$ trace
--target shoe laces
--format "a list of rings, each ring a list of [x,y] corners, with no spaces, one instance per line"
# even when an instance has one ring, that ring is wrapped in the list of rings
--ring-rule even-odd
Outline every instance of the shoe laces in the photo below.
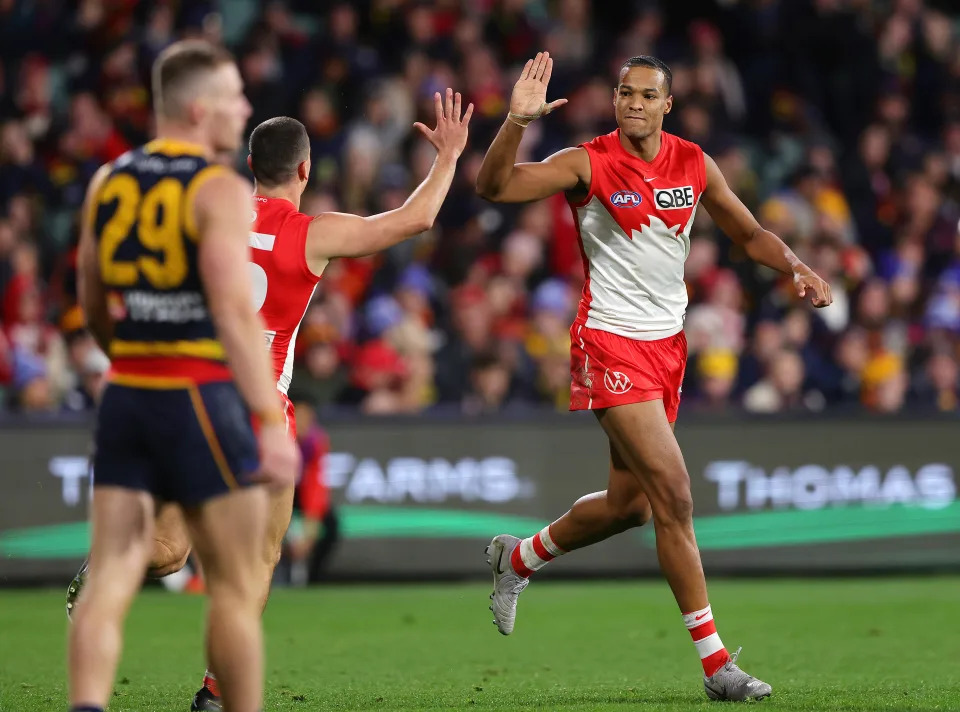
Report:
[[[730,662],[736,665],[739,656],[742,650],[742,645],[730,656]]]
[[[511,588],[511,593],[515,595],[519,595],[526,587],[529,583],[529,579],[527,578],[518,577],[518,579]]]
[[[737,685],[753,681],[753,677],[738,667],[737,662],[742,646],[735,651],[722,669],[727,672],[729,676],[726,684]]]

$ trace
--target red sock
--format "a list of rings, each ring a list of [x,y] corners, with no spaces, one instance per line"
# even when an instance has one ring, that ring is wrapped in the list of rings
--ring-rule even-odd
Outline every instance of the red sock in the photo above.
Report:
[[[523,540],[516,546],[511,554],[511,563],[516,573],[522,577],[527,578],[534,572],[538,570],[557,557],[567,552],[556,545],[553,541],[548,526],[533,536]]]
[[[203,681],[203,687],[205,688],[215,696],[220,698],[220,693],[218,683],[214,675],[207,669]]]
[[[689,613],[683,614],[684,623],[689,631],[699,654],[705,675],[711,678],[730,658],[717,632],[710,605],[705,608]]]

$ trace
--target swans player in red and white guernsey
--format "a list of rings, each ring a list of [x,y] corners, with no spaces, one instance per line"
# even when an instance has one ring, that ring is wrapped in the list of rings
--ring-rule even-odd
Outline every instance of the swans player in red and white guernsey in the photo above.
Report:
[[[567,102],[545,100],[553,62],[546,52],[527,62],[512,94],[509,115],[487,153],[477,179],[478,194],[496,202],[527,202],[564,192],[576,220],[587,277],[578,314],[571,330],[572,365],[571,410],[592,409],[610,440],[608,489],[581,497],[568,512],[540,532],[524,540],[504,534],[494,538],[487,550],[495,581],[492,609],[501,634],[513,632],[518,597],[532,573],[558,556],[654,520],[658,558],[702,661],[705,690],[710,699],[743,700],[768,697],[772,687],[740,670],[721,642],[710,605],[693,527],[690,481],[674,431],[687,352],[682,326],[688,297],[683,278],[691,227],[698,207],[704,206],[718,226],[754,260],[791,276],[800,299],[811,293],[813,306],[824,307],[832,301],[829,287],[774,234],[762,228],[728,186],[713,160],[697,145],[662,131],[663,116],[672,109],[671,71],[660,59],[647,56],[631,58],[622,67],[613,96],[618,130],[577,147],[563,150],[538,163],[516,163],[516,151],[528,124]]]
[[[264,324],[266,343],[271,352],[277,389],[285,407],[288,432],[295,440],[294,410],[287,397],[297,331],[327,262],[338,257],[359,257],[379,252],[430,229],[451,186],[459,156],[465,147],[473,103],[462,112],[461,95],[447,88],[445,97],[435,94],[436,129],[431,130],[419,122],[413,124],[438,151],[429,174],[400,208],[368,217],[339,213],[324,213],[315,217],[299,212],[300,201],[310,175],[310,142],[304,125],[289,116],[271,119],[257,126],[250,136],[248,164],[256,181],[250,237],[253,299]],[[190,553],[190,540],[179,508],[167,505],[158,510],[149,574],[160,578],[183,568]],[[294,490],[293,486],[272,494],[270,517],[259,569],[260,599],[265,606],[274,569],[291,518]],[[208,668],[201,688],[195,696],[191,710],[220,710],[219,689],[214,675]],[[68,613],[75,601],[85,573],[83,568],[68,592]]]

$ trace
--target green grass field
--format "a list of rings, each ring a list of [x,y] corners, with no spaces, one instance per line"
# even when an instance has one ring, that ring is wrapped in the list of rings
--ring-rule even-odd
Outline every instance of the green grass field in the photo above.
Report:
[[[651,581],[636,583],[535,583],[522,596],[516,633],[507,639],[497,634],[487,610],[489,587],[483,584],[331,587],[307,591],[277,590],[265,617],[268,646],[267,710],[716,710],[703,694],[697,659],[665,584]],[[763,710],[960,710],[960,647],[957,623],[960,578],[713,582],[711,598],[721,634],[728,648],[743,646],[742,665],[774,686],[774,697],[761,703]],[[127,643],[111,711],[186,710],[204,668],[201,652],[202,599],[151,590],[140,596],[127,625]],[[0,591],[0,710],[6,712],[65,710],[64,639],[66,625],[60,591]]]

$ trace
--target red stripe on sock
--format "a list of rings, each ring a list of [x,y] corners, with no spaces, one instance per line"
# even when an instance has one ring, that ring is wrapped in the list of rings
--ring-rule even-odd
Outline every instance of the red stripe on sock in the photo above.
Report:
[[[567,553],[565,549],[557,545],[556,541],[553,537],[551,529],[553,528],[551,524],[547,529],[552,542],[553,542],[554,546],[558,550],[562,553]]]
[[[203,682],[203,686],[214,695],[217,697],[220,697],[220,693],[218,684],[217,680],[208,676],[205,676]]]
[[[533,571],[525,565],[520,554],[520,545],[518,543],[513,550],[510,556],[510,562],[516,573],[523,578],[529,578]]]
[[[691,637],[695,643],[717,632],[716,631],[715,621],[711,620],[690,630]]]
[[[730,658],[729,654],[724,648],[701,660],[705,675],[709,677],[713,676]]]
[[[538,557],[545,561],[550,561],[555,558],[545,547],[542,542],[539,533],[533,537],[532,542],[534,550]]]

